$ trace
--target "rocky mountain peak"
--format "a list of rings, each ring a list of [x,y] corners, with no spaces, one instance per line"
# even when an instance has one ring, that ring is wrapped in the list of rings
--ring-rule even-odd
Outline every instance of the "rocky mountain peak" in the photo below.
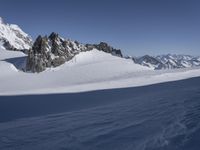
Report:
[[[26,66],[27,71],[38,72],[44,71],[46,68],[51,67],[56,67],[62,64],[71,59],[77,54],[82,51],[88,50],[87,49],[84,45],[74,41],[68,40],[64,40],[64,38],[62,38],[56,33],[54,32],[49,35],[51,36],[47,36],[41,37],[43,36],[38,36],[36,40],[33,45],[32,50],[31,48],[28,55],[27,64],[27,68]]]
[[[58,33],[52,32],[49,37],[51,40],[55,40],[55,39],[59,38],[59,37]]]
[[[38,36],[32,47],[29,52],[27,61],[27,65],[26,69],[27,71],[38,72],[44,71],[46,68],[51,67],[56,67],[62,64],[71,59],[77,54],[84,51],[87,51],[95,49],[106,52],[116,56],[122,57],[122,55],[121,50],[117,49],[115,49],[104,42],[102,42],[99,44],[85,44],[85,45],[78,42],[79,41],[66,40],[58,35],[57,33],[53,32],[48,36]]]
[[[101,42],[98,44],[94,44],[94,47],[99,50],[101,50],[107,53],[111,53],[111,54],[116,56],[123,57],[123,56],[120,49],[116,49],[109,45],[109,44],[105,42]]]

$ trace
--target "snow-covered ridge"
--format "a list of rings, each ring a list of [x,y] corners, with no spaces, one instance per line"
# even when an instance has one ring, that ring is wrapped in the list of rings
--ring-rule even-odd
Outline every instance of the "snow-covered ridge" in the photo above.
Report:
[[[31,48],[32,44],[32,38],[26,33],[17,25],[13,24],[9,24],[5,23],[1,17],[0,18],[0,45],[1,49],[16,50],[14,49],[18,50],[27,49]]]

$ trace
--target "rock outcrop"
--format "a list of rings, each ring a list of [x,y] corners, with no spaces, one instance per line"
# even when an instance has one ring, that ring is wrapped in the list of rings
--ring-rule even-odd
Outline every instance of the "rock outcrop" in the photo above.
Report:
[[[86,51],[87,49],[84,45],[77,42],[78,41],[65,40],[55,33],[52,33],[49,37],[45,36],[44,37],[40,36],[38,36],[38,37],[33,45],[32,49],[30,49],[27,60],[26,70],[28,71],[35,72],[40,72],[45,70],[46,68],[51,67],[56,67],[63,64],[71,59],[77,54],[82,51]]]
[[[110,46],[106,43],[104,42],[100,42],[100,44],[94,44],[94,47],[99,50],[101,50],[107,53],[111,53],[111,54],[116,56],[123,57],[122,53],[120,49],[116,49]]]
[[[102,42],[99,44],[80,44],[78,41],[66,40],[62,38],[56,33],[53,32],[49,37],[45,36],[44,37],[40,36],[38,36],[32,48],[29,50],[27,60],[26,71],[37,72],[41,72],[50,67],[56,67],[61,65],[73,58],[75,55],[81,52],[95,49],[109,53],[116,56],[122,57],[122,55],[121,50],[115,49],[107,44],[107,43]]]

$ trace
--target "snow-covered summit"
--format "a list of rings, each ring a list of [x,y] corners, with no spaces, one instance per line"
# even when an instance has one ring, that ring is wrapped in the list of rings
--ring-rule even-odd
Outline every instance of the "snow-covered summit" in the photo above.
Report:
[[[0,18],[0,47],[1,49],[16,50],[29,49],[32,45],[32,41],[31,37],[27,34],[17,25],[13,24],[9,24],[5,23],[1,17]]]

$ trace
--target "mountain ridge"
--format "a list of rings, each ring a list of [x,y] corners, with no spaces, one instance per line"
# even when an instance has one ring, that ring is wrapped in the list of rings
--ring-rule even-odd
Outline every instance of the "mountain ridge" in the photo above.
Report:
[[[57,33],[53,32],[48,36],[38,36],[32,47],[29,51],[28,53],[26,69],[27,71],[36,72],[41,72],[45,70],[47,68],[53,67],[57,67],[72,59],[73,57],[81,52],[90,51],[94,49],[108,53],[109,53],[115,56],[122,57],[123,57],[122,53],[120,49],[116,49],[110,46],[106,43],[105,42],[101,42],[98,44],[82,44],[77,41],[73,41],[68,39],[67,40],[61,37],[57,34]]]
[[[132,59],[135,63],[152,68],[156,70],[165,69],[176,69],[183,68],[196,67],[200,66],[200,57],[198,56],[187,55],[181,54],[163,54],[165,55],[160,55],[154,56],[146,55],[139,57],[130,57],[129,55],[129,59]]]
[[[112,55],[117,56],[123,58],[132,59],[133,62],[140,65],[148,67],[155,70],[166,69],[176,69],[181,68],[196,67],[200,66],[200,57],[188,55],[180,54],[179,55],[175,54],[167,54],[154,56],[146,55],[139,57],[134,57],[130,56],[128,57],[124,57],[120,49],[116,49],[111,46],[105,42],[101,42],[98,44],[83,44],[77,41],[67,39],[60,37],[57,33],[53,32],[48,36],[38,36],[34,43],[31,37],[21,29],[18,25],[5,23],[0,16],[0,48],[10,50],[19,50],[24,52],[28,55],[27,58],[26,66],[25,70],[32,72],[43,72],[46,68],[57,67],[72,59],[76,55],[81,52],[90,51],[94,49],[108,53]]]

